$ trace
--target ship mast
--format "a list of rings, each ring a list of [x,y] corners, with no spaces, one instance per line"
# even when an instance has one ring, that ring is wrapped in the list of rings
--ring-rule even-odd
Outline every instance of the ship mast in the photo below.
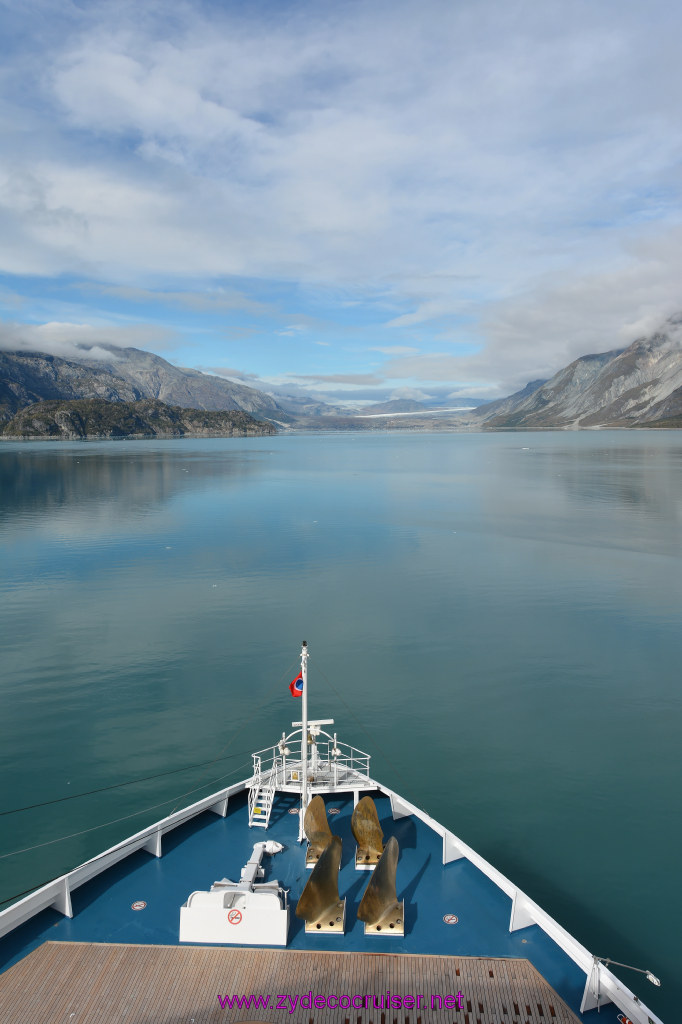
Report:
[[[302,778],[300,824],[299,833],[299,842],[305,838],[304,823],[304,817],[308,802],[308,691],[307,668],[308,653],[307,642],[303,640],[301,654],[301,673],[303,685],[302,694],[302,718],[301,751]]]

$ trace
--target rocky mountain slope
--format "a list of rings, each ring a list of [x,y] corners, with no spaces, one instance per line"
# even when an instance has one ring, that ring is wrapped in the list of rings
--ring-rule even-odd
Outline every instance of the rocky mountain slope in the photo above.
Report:
[[[196,410],[167,405],[156,400],[145,400],[130,402],[99,399],[82,399],[70,401],[53,400],[34,403],[19,411],[0,431],[2,438],[36,439],[41,438],[74,440],[88,438],[161,437],[193,436],[198,437],[252,436],[275,433],[275,429],[271,424],[255,420],[251,415],[240,410],[220,411]]]
[[[474,411],[474,416],[488,419],[491,415],[502,416],[512,412],[523,400],[531,395],[548,381],[544,379],[539,379],[528,383],[521,391],[515,393],[510,396],[487,403]]]
[[[76,360],[38,353],[0,351],[0,421],[9,419],[21,409],[35,402],[45,400],[101,399],[112,402],[133,402],[145,399],[152,399],[184,408],[211,410],[239,410],[277,421],[286,421],[288,417],[273,398],[255,389],[197,371],[174,366],[155,354],[132,348],[118,349],[110,347],[111,358],[89,359],[87,349],[83,349],[83,358]]]
[[[636,340],[627,348],[579,358],[536,388],[537,382],[507,399],[478,408],[471,415],[487,429],[530,429],[644,425],[682,415],[682,315],[670,318],[653,336]]]

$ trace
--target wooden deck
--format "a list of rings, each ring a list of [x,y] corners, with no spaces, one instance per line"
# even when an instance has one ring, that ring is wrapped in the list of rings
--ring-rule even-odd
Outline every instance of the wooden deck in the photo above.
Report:
[[[482,1024],[579,1024],[578,1019],[526,960],[227,948],[75,943],[58,941],[47,942],[0,976],[0,1024],[196,1024],[271,1024]],[[315,1008],[314,997],[331,995],[370,996],[369,1008]],[[384,998],[387,988],[393,996],[422,995],[421,1008],[375,1009],[371,997]],[[221,1006],[218,997],[253,995],[270,996],[270,1009]],[[279,995],[306,996],[312,991],[313,1007],[275,1009]],[[445,995],[455,996],[461,990],[463,1009],[445,1009]],[[444,1007],[431,1009],[431,996],[442,995]]]

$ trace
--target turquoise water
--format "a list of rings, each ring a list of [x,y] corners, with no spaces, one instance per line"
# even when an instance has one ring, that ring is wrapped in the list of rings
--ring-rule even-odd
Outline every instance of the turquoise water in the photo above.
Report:
[[[214,764],[0,818],[0,853],[38,847],[0,860],[2,896],[9,897],[53,877],[175,808],[248,773],[249,752],[273,742],[299,713],[288,692],[302,638],[310,643],[311,714],[335,718],[341,738],[373,753],[373,773],[440,819],[514,880],[594,952],[652,970],[664,983],[659,991],[628,971],[622,976],[669,1024],[680,1015],[679,953],[682,730],[682,434],[644,431],[485,435],[335,434],[238,440],[7,444],[0,445],[2,698],[0,810],[34,804],[231,755]],[[37,846],[75,832],[66,842]]]

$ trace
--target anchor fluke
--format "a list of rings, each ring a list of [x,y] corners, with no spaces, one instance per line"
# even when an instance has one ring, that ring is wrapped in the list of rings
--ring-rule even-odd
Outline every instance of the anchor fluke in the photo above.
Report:
[[[383,835],[374,801],[370,796],[365,796],[358,803],[353,812],[351,823],[352,831],[357,843],[355,862],[356,869],[370,869],[378,864],[384,849],[383,842]]]
[[[305,812],[304,819],[304,829],[309,845],[306,855],[306,866],[313,865],[318,862],[322,854],[332,839],[332,834],[328,822],[324,801],[321,796],[315,795],[312,799]]]
[[[373,872],[358,909],[357,917],[365,923],[364,934],[404,935],[404,901],[397,901],[396,878],[399,847],[395,837],[390,837],[385,847],[378,864]]]
[[[345,900],[339,900],[338,878],[342,849],[342,840],[337,836],[332,836],[313,869],[296,907],[296,916],[304,920],[306,932],[322,932],[343,934],[345,922]]]

